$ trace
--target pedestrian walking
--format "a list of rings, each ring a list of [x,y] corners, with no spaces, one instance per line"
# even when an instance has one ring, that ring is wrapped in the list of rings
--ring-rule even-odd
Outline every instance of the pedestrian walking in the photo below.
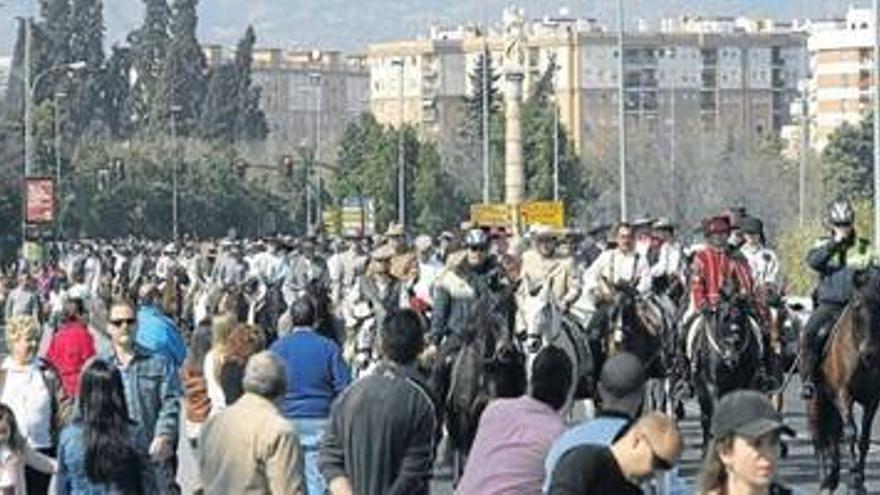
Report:
[[[342,350],[336,342],[320,335],[314,330],[315,308],[308,297],[295,300],[289,310],[293,328],[271,346],[271,351],[280,358],[286,368],[287,390],[284,396],[282,410],[285,417],[292,421],[295,426],[303,448],[308,495],[320,495],[325,492],[326,484],[318,469],[319,448],[326,428],[332,402],[351,382],[350,371],[342,356]]]
[[[435,437],[439,422],[436,402],[417,369],[417,359],[425,347],[424,330],[419,316],[410,310],[391,312],[380,329],[379,344],[382,359],[371,373],[352,384],[334,403],[321,451],[319,465],[332,495],[379,495],[396,494],[419,495],[428,493],[435,448]]]
[[[698,493],[708,495],[789,495],[797,492],[779,483],[775,478],[780,448],[780,434],[794,435],[794,431],[783,423],[781,416],[764,396],[757,392],[744,390],[729,393],[720,400],[712,420],[712,441],[707,450],[698,480]]]
[[[86,362],[96,354],[95,344],[92,335],[87,326],[84,304],[81,299],[69,299],[64,303],[63,322],[58,331],[51,339],[46,356],[46,360],[53,365],[60,375],[65,393],[72,398],[77,397],[79,392],[79,376]]]
[[[58,495],[77,494],[164,494],[157,483],[155,467],[149,458],[149,437],[140,426],[129,418],[126,402],[122,376],[119,369],[114,365],[96,358],[83,370],[78,414],[74,422],[62,432],[58,453],[58,478],[56,483]]]
[[[207,422],[201,436],[198,460],[205,494],[255,494],[302,495],[306,493],[303,472],[303,457],[295,427],[281,415],[276,405],[287,390],[284,364],[271,352],[262,352],[251,357],[246,367],[243,383],[245,394],[234,404]]]

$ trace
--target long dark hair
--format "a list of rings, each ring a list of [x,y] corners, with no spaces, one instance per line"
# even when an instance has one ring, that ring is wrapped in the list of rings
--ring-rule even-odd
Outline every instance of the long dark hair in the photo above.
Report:
[[[697,483],[698,493],[706,493],[717,490],[723,489],[727,481],[727,473],[726,468],[721,460],[720,455],[722,450],[728,450],[733,447],[734,435],[725,435],[725,436],[711,440],[703,462],[702,467],[697,479]]]
[[[9,449],[11,451],[17,454],[23,453],[25,442],[18,427],[14,412],[12,410],[9,406],[3,403],[0,403],[0,422],[6,423],[9,430],[9,436],[6,445]]]
[[[85,467],[87,476],[91,482],[113,484],[126,494],[136,494],[142,492],[141,459],[132,442],[129,429],[132,423],[128,416],[121,374],[117,367],[103,360],[95,359],[84,369],[81,379],[80,406],[80,421],[82,425],[85,444]]]

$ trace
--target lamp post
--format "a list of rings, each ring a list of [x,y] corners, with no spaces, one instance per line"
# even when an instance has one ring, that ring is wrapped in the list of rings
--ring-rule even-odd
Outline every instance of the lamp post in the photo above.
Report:
[[[618,30],[618,38],[617,42],[618,46],[619,61],[618,68],[619,72],[618,85],[618,98],[619,152],[619,172],[620,216],[623,221],[627,218],[627,181],[626,156],[627,152],[626,143],[625,98],[624,31],[625,28],[623,0],[618,0],[617,18]]]
[[[874,44],[873,91],[873,144],[874,204],[874,247],[880,245],[880,0],[873,0],[874,31],[875,29]]]
[[[56,92],[54,96],[53,114],[54,140],[55,170],[56,186],[56,197],[60,201],[63,197],[63,192],[61,182],[61,155],[60,151],[61,147],[60,110],[60,100],[66,97],[66,93],[60,92]]]
[[[172,167],[172,218],[173,240],[176,244],[179,238],[179,211],[178,184],[179,154],[177,139],[176,118],[176,114],[182,110],[181,105],[171,105],[170,110],[171,124],[172,144],[175,150]]]
[[[314,159],[316,163],[321,163],[322,137],[322,117],[323,83],[323,75],[318,72],[309,73],[309,79],[314,89],[316,102],[315,105],[316,110],[315,115],[315,130]],[[323,190],[322,181],[323,173],[320,167],[317,167],[318,179],[318,186],[316,192],[316,214],[318,225],[323,225]],[[307,191],[311,189],[307,185]],[[310,177],[307,177],[307,183]]]
[[[393,61],[392,65],[399,67],[398,88],[398,103],[399,107],[398,124],[398,223],[406,230],[406,195],[404,144],[404,135],[403,131],[404,119],[404,60],[401,58]]]

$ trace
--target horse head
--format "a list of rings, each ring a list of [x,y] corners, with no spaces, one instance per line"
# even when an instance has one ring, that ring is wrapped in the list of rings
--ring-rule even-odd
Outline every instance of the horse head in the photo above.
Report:
[[[723,363],[727,368],[732,369],[737,367],[751,339],[751,322],[749,317],[748,300],[737,292],[723,290],[710,324],[710,338]]]
[[[550,283],[536,283],[527,277],[523,280],[525,297],[520,310],[525,325],[526,335],[526,347],[529,352],[536,353],[541,347],[545,339],[552,340],[558,329],[559,319],[554,317],[555,303]]]
[[[880,267],[872,267],[854,272],[853,285],[854,289],[849,308],[852,312],[853,330],[861,351],[873,354],[880,354]]]

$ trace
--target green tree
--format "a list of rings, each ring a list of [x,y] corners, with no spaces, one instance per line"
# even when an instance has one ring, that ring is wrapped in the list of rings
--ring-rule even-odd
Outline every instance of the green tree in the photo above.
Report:
[[[170,108],[165,98],[166,94],[163,73],[170,40],[169,30],[171,11],[166,0],[145,0],[145,17],[142,25],[128,36],[131,47],[132,66],[135,76],[130,96],[129,106],[134,124],[139,130],[154,133],[162,131],[165,120]]]
[[[163,75],[165,80],[163,84],[167,92],[166,99],[170,105],[179,107],[180,111],[176,115],[177,133],[182,136],[188,136],[198,123],[207,88],[207,62],[196,36],[198,19],[196,11],[198,0],[175,0],[173,6],[173,14],[171,26],[171,38]]]
[[[66,107],[65,129],[74,141],[94,127],[106,128],[106,117],[103,113],[104,84],[105,56],[103,45],[104,25],[102,3],[98,0],[74,0],[72,4],[70,48],[72,61],[84,61],[87,65],[87,70],[79,72],[69,78],[66,88],[67,98],[63,99]]]
[[[260,107],[261,89],[253,84],[252,77],[253,50],[256,42],[256,37],[252,26],[248,26],[244,36],[239,42],[236,50],[235,63],[237,83],[236,93],[237,109],[235,138],[246,140],[261,140],[266,138],[268,134],[268,126],[265,115]]]
[[[873,116],[868,112],[857,126],[845,122],[833,132],[822,155],[822,159],[825,165],[825,186],[832,195],[856,198],[870,198],[873,193]]]
[[[237,90],[236,67],[232,64],[226,63],[212,69],[209,74],[207,93],[199,126],[199,135],[206,139],[217,140],[232,143],[235,137],[238,107],[236,98]]]

